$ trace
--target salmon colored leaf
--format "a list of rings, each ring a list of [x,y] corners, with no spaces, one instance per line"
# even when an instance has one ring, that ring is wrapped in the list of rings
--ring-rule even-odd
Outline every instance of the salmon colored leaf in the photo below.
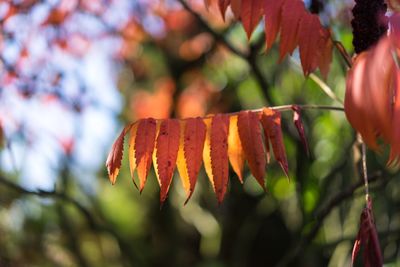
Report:
[[[359,253],[361,247],[364,246],[363,256],[364,266],[368,267],[383,266],[383,260],[380,247],[377,233],[373,217],[371,200],[369,197],[367,207],[363,211],[361,215],[360,222],[360,229],[353,247],[352,258],[353,265]]]
[[[157,168],[159,177],[160,189],[160,202],[162,203],[166,200],[167,196],[174,172],[176,166],[176,162],[178,153],[180,136],[180,125],[178,120],[174,119],[166,119],[161,122],[160,128],[157,139],[156,146],[156,152]]]
[[[305,9],[303,1],[285,1],[282,7],[282,13],[291,15],[282,16],[281,23],[281,37],[279,50],[280,52],[280,62],[284,58],[286,54],[292,54],[293,51],[298,44],[299,27],[299,23],[303,16],[307,15]]]
[[[238,120],[238,116],[236,115],[232,115],[234,116],[230,116],[229,132],[228,141],[228,158],[233,170],[236,174],[238,177],[240,182],[243,183],[243,175],[242,175],[244,164],[245,157],[239,135],[237,122]]]
[[[348,72],[346,84],[346,89],[344,105],[346,116],[351,124],[362,136],[365,143],[371,148],[377,150],[378,146],[376,140],[377,136],[375,130],[375,125],[371,123],[370,119],[368,116],[369,110],[371,107],[373,99],[370,98],[370,93],[369,83],[364,72],[367,67],[367,61],[368,55],[365,51],[357,57],[352,69]]]
[[[229,173],[228,148],[229,116],[222,114],[217,114],[212,118],[211,122],[210,145],[210,150],[211,164],[212,174],[214,185],[214,189],[217,196],[218,202],[221,203],[224,198],[227,189]]]
[[[288,166],[282,132],[281,127],[281,116],[280,112],[274,110],[269,108],[264,108],[262,113],[261,122],[265,133],[267,133],[266,139],[268,139],[271,143],[275,158],[277,160],[285,174],[288,178]]]
[[[299,31],[299,43],[300,57],[304,75],[307,75],[313,71],[317,67],[318,61],[318,53],[316,53],[318,50],[318,43],[323,29],[320,23],[318,16],[313,14],[308,14],[303,16],[300,22]]]
[[[154,148],[155,144],[156,130],[156,122],[152,117],[147,119],[139,120],[134,147],[135,150],[136,166],[137,171],[140,183],[139,189],[141,193],[144,188],[151,165],[152,161],[152,155]]]
[[[202,156],[206,135],[206,126],[201,118],[197,117],[198,118],[190,118],[186,120],[186,124],[184,132],[184,157],[187,164],[187,169],[189,180],[190,187],[187,196],[186,203],[191,196],[194,190],[196,184],[197,178],[202,162]]]
[[[293,116],[293,122],[296,127],[297,130],[304,148],[308,157],[310,154],[309,147],[305,133],[304,128],[301,117],[301,108],[298,106],[293,104],[292,109],[294,111]]]
[[[249,40],[254,30],[258,24],[263,13],[263,1],[261,0],[246,0],[241,2],[241,14],[240,16],[242,23],[247,35],[247,37]]]
[[[130,132],[129,147],[128,155],[129,159],[130,172],[132,179],[133,182],[136,188],[138,188],[136,183],[134,179],[134,172],[136,168],[135,148],[135,141],[137,133],[138,123],[134,123],[131,128]]]
[[[112,146],[111,150],[108,155],[106,163],[107,168],[109,176],[109,179],[112,184],[115,184],[121,165],[122,158],[123,154],[123,150],[124,140],[126,134],[129,129],[130,126],[126,126],[122,131],[121,133]]]
[[[282,16],[281,14],[282,6],[285,0],[265,0],[264,3],[265,24],[266,42],[267,46],[267,50],[271,48],[273,44],[276,39],[281,26],[281,20]]]
[[[263,188],[265,191],[265,183],[264,178],[265,174],[266,164],[265,156],[263,146],[263,142],[258,115],[255,113],[247,111],[241,111],[238,116],[238,120],[237,122],[239,133],[240,138],[244,153],[246,157],[251,172],[258,182]]]

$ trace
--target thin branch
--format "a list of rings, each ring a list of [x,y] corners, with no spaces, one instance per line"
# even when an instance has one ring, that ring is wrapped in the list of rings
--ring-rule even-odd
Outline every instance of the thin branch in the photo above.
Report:
[[[366,146],[364,142],[361,144],[362,156],[362,166],[363,176],[365,191],[366,196],[366,200],[368,201],[369,193],[369,189],[367,169],[366,156]]]
[[[344,104],[342,100],[337,97],[337,96],[329,86],[322,80],[316,75],[313,73],[312,72],[309,76],[321,89],[325,94],[333,100],[341,104],[342,105]]]
[[[271,106],[274,102],[267,92],[270,86],[267,80],[263,75],[261,70],[257,64],[257,59],[259,47],[260,47],[261,41],[258,42],[254,45],[250,47],[250,52],[244,52],[240,50],[235,47],[221,34],[216,31],[210,27],[208,23],[196,12],[188,5],[185,0],[176,0],[191,14],[192,14],[202,27],[209,33],[219,42],[227,48],[233,53],[245,60],[249,65],[252,72],[255,78],[262,89],[265,98]]]

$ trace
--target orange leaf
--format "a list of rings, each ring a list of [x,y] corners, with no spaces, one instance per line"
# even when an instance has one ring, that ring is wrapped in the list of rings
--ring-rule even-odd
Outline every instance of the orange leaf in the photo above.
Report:
[[[122,131],[121,133],[112,146],[111,150],[108,155],[106,163],[107,168],[109,176],[109,179],[112,184],[115,184],[117,175],[118,175],[121,164],[123,154],[123,150],[124,138],[130,126],[126,126]]]
[[[201,118],[197,117],[198,118],[191,118],[186,121],[186,125],[184,133],[184,155],[186,160],[188,173],[190,184],[190,191],[187,197],[187,201],[193,192],[196,184],[197,178],[202,162],[202,156],[206,134],[206,126]]]
[[[247,35],[248,39],[250,39],[252,33],[258,24],[263,13],[263,1],[261,0],[246,0],[241,2],[241,19],[242,23]]]
[[[281,22],[282,14],[281,16],[282,4],[283,6],[285,0],[265,0],[264,4],[265,24],[266,41],[267,45],[267,49],[271,48],[276,38],[281,26]]]
[[[244,153],[248,162],[251,172],[258,182],[263,188],[265,191],[265,181],[264,179],[266,166],[266,162],[264,153],[262,136],[259,122],[258,115],[252,112],[246,111],[241,111],[238,116],[238,120],[237,122],[241,143],[243,147]]]
[[[229,116],[222,114],[217,114],[212,118],[211,122],[210,145],[210,150],[211,164],[212,174],[214,185],[214,189],[217,196],[218,202],[221,203],[223,199],[227,189],[228,179],[229,173],[228,150],[228,142],[229,120]]]
[[[237,126],[238,116],[236,115],[232,116],[230,116],[229,133],[228,138],[228,155],[229,161],[232,167],[232,168],[237,175],[239,179],[240,182],[243,183],[243,177],[242,175],[245,157],[239,135],[238,130],[238,124]]]
[[[279,46],[280,56],[280,62],[284,58],[287,53],[292,54],[293,51],[298,44],[299,25],[300,19],[301,21],[303,15],[307,15],[304,7],[304,3],[301,1],[285,1],[282,7],[282,14],[289,14],[291,15],[282,16],[281,27],[282,25],[281,33],[280,48]]]
[[[135,148],[135,141],[137,132],[138,124],[139,123],[134,123],[131,128],[130,132],[129,147],[128,155],[129,159],[130,172],[132,179],[133,182],[136,188],[138,188],[136,183],[134,180],[134,172],[136,168]]]
[[[300,137],[300,139],[307,154],[309,157],[309,148],[307,140],[305,133],[304,128],[301,117],[301,108],[298,106],[293,104],[292,109],[294,111],[293,116],[293,122],[295,125]]]
[[[134,145],[137,171],[140,182],[140,185],[139,189],[141,193],[145,185],[148,173],[150,169],[152,160],[152,155],[154,148],[156,133],[156,122],[152,117],[147,119],[139,120],[138,125],[137,132]]]
[[[261,121],[264,131],[268,136],[266,137],[271,143],[275,158],[277,160],[287,177],[288,175],[288,164],[286,156],[285,147],[283,141],[281,126],[281,116],[280,112],[274,110],[269,108],[264,108],[262,116]]]
[[[215,190],[215,185],[214,180],[211,163],[211,147],[210,143],[211,131],[211,122],[212,118],[206,118],[203,120],[206,126],[206,134],[203,151],[203,158],[204,166],[205,170],[210,182],[212,185],[214,192]]]
[[[175,119],[168,119],[162,121],[157,139],[156,146],[156,151],[157,169],[159,177],[160,189],[161,187],[160,196],[160,202],[163,203],[167,197],[168,192],[172,179],[173,174],[175,169],[179,146],[180,128],[179,121]]]
[[[299,46],[301,63],[303,68],[304,75],[307,75],[313,71],[317,67],[318,61],[318,53],[316,53],[318,50],[318,43],[323,29],[320,23],[318,16],[313,14],[307,14],[302,17],[300,22],[299,31]]]

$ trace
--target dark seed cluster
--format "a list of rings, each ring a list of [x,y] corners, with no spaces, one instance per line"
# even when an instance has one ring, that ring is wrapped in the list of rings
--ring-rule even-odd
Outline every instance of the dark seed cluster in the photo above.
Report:
[[[356,53],[359,53],[367,49],[376,43],[382,35],[386,33],[387,29],[387,18],[385,14],[387,10],[387,6],[384,2],[384,0],[355,0],[356,4],[352,10],[353,18],[351,22],[353,30],[353,43]]]

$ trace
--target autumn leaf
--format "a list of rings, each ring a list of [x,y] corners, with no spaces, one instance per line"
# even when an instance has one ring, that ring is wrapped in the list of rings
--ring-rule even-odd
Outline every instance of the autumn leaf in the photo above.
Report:
[[[313,71],[317,67],[318,61],[318,53],[316,53],[318,50],[318,45],[321,34],[322,27],[320,23],[317,15],[312,14],[312,15],[303,16],[300,22],[299,33],[300,31],[299,38],[299,44],[300,58],[304,74],[307,75]]]
[[[250,40],[251,35],[258,24],[263,13],[263,1],[261,0],[247,0],[241,2],[241,18],[242,24],[246,32],[248,40],[249,38]]]
[[[300,137],[300,139],[307,154],[309,156],[310,153],[308,144],[304,129],[304,128],[301,117],[301,109],[299,106],[295,105],[292,106],[293,114],[293,122],[295,125],[297,130]]]
[[[156,144],[156,149],[157,171],[159,180],[160,188],[160,202],[162,203],[166,200],[167,196],[174,172],[176,166],[176,162],[178,153],[180,136],[180,128],[179,121],[175,119],[166,119],[161,122],[160,128],[157,139]]]
[[[139,190],[142,191],[145,185],[149,170],[150,170],[152,159],[152,155],[154,148],[155,144],[156,130],[156,122],[152,117],[147,119],[143,119],[138,122],[138,127],[134,147],[135,151],[136,167],[138,175],[140,182]]]
[[[228,158],[233,170],[236,174],[238,177],[240,182],[243,183],[243,175],[242,175],[244,164],[245,157],[240,139],[238,131],[238,124],[237,126],[238,116],[236,115],[232,115],[234,116],[230,116],[229,132],[228,139]]]
[[[299,36],[299,23],[302,18],[306,13],[303,1],[285,1],[282,7],[282,14],[292,14],[289,16],[282,16],[281,23],[282,28],[281,31],[281,37],[279,50],[280,54],[280,62],[284,58],[287,53],[291,54],[295,48],[298,44]]]
[[[360,218],[360,228],[353,247],[352,256],[353,265],[359,253],[361,247],[364,246],[363,256],[364,266],[368,267],[383,266],[383,260],[379,243],[379,241],[374,221],[372,211],[372,203],[370,198],[368,196],[368,200],[367,207],[363,211]]]
[[[265,191],[265,182],[264,180],[266,165],[265,155],[263,147],[263,143],[259,120],[257,114],[252,112],[246,111],[241,111],[238,116],[238,120],[237,122],[241,144],[242,144],[244,153],[246,157],[251,172],[258,182],[263,188]]]
[[[280,165],[286,176],[288,176],[288,164],[284,145],[283,141],[283,137],[281,127],[281,116],[280,112],[274,110],[269,108],[264,108],[262,113],[261,122],[265,132],[268,136],[266,137],[271,143],[275,158]]]
[[[275,40],[276,39],[281,26],[281,22],[282,16],[281,14],[282,6],[285,0],[265,0],[264,3],[265,24],[265,28],[266,38],[267,49],[271,48]]]
[[[112,146],[111,150],[108,155],[106,162],[106,164],[109,176],[109,179],[112,184],[115,184],[121,165],[122,158],[123,154],[123,150],[124,140],[126,134],[130,126],[126,126],[122,131],[121,133]]]
[[[191,196],[194,190],[196,184],[197,178],[202,162],[202,156],[206,134],[206,126],[201,118],[197,117],[198,118],[190,118],[186,120],[180,147],[183,147],[183,153],[187,168],[188,181],[187,194],[187,202]]]
[[[214,188],[219,203],[221,203],[224,198],[227,189],[229,173],[228,146],[229,116],[222,114],[218,114],[212,117],[211,123],[210,144],[210,150],[211,166]]]
[[[132,179],[133,182],[136,188],[138,188],[136,183],[134,179],[134,172],[136,168],[135,146],[135,142],[137,133],[138,123],[134,123],[131,128],[130,130],[129,149],[128,154],[129,160],[130,172]]]

